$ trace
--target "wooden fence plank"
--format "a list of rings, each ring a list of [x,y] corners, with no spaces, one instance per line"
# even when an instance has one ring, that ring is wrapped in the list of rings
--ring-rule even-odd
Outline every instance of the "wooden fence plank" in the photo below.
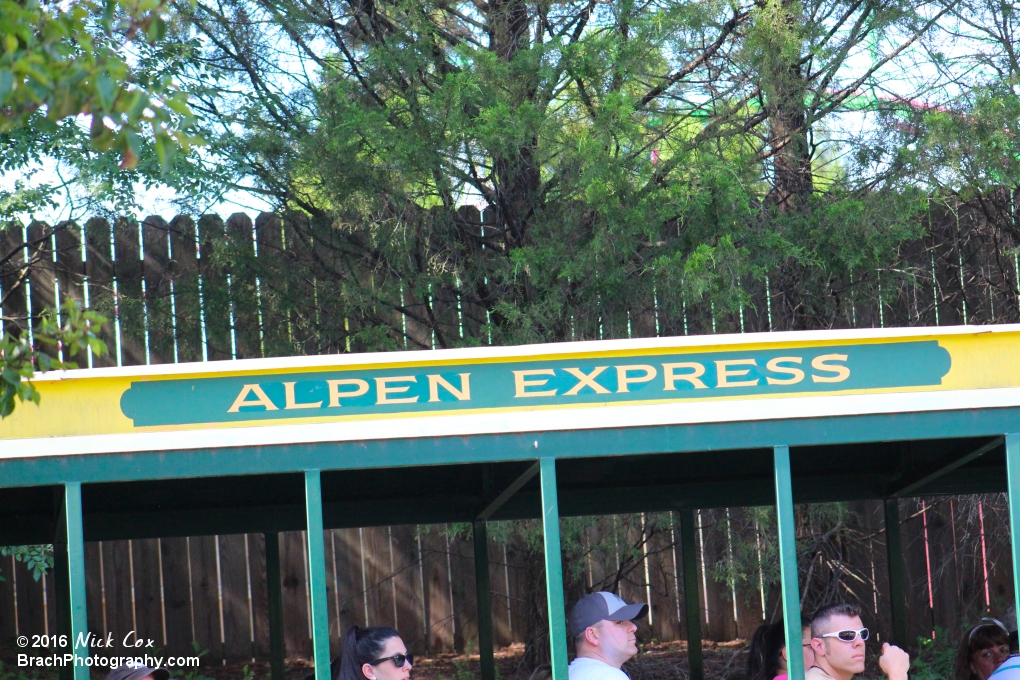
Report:
[[[221,579],[223,591],[224,654],[228,663],[237,663],[249,660],[252,656],[250,613],[248,598],[248,564],[246,560],[245,539],[243,534],[219,536]]]
[[[255,657],[262,659],[268,659],[270,652],[268,606],[268,590],[266,568],[265,542],[263,534],[248,534],[253,613],[255,645]]]
[[[158,539],[133,539],[132,545],[134,576],[136,631],[135,639],[144,641],[153,640],[156,646],[164,647],[164,641],[162,597],[160,578],[160,548]]]
[[[233,315],[238,358],[256,358],[261,356],[259,304],[256,288],[256,277],[253,267],[255,263],[254,254],[254,227],[251,219],[245,213],[235,213],[230,216],[225,224],[226,246],[230,255],[230,263],[228,268],[230,301]]]
[[[309,619],[304,532],[282,532],[280,538],[282,590],[284,613],[284,631],[286,655],[308,658],[311,653],[311,641],[309,633]]]
[[[117,365],[117,351],[118,341],[115,324],[116,320],[115,302],[113,294],[113,285],[114,271],[111,240],[111,228],[109,222],[101,218],[92,218],[85,223],[86,247],[86,257],[85,268],[89,285],[89,308],[99,312],[108,319],[100,334],[101,339],[107,344],[108,352],[104,357],[94,357],[93,365],[97,367]]]
[[[186,216],[178,216],[170,221],[170,272],[172,279],[173,301],[176,317],[176,338],[179,362],[201,361],[203,357],[202,344],[201,315],[196,244],[196,226],[193,220]]]
[[[340,607],[339,618],[344,632],[352,625],[367,625],[364,613],[364,608],[359,529],[337,529],[334,534],[336,551],[335,556],[340,595]]]
[[[14,222],[0,224],[0,300],[5,330],[16,333],[26,326],[27,306],[25,294],[25,287],[21,281],[23,270],[23,255],[21,245],[23,241],[22,224]]]
[[[0,557],[0,575],[4,580],[0,582],[0,641],[11,643],[17,634],[16,623],[16,616],[13,567],[14,557]]]
[[[169,654],[182,655],[189,655],[193,653],[192,641],[195,639],[192,632],[191,603],[191,595],[188,554],[188,538],[162,538],[160,542],[163,578],[163,598],[165,613],[167,650]]]
[[[232,355],[232,343],[230,321],[230,298],[223,258],[218,249],[223,248],[224,226],[223,220],[218,215],[204,215],[199,219],[198,230],[201,245],[199,263],[199,272],[202,278],[202,295],[209,360],[231,359]]]
[[[105,585],[106,601],[107,631],[113,634],[115,646],[110,653],[123,653],[121,643],[125,635],[134,629],[131,589],[132,572],[130,566],[130,550],[128,541],[106,541],[102,543],[103,563],[103,577]]]
[[[75,222],[68,221],[59,223],[55,234],[57,262],[56,273],[60,299],[57,303],[62,304],[65,299],[72,298],[84,306],[84,296],[83,285],[85,274],[84,263],[82,259],[82,228]],[[78,364],[79,367],[88,367],[88,354],[84,350],[76,356],[70,356],[65,351],[65,358]]]
[[[85,542],[85,551],[86,596],[87,618],[87,623],[90,632],[94,632],[97,637],[104,637],[106,632],[102,585],[101,543],[95,542]],[[95,653],[105,656],[105,648],[96,648]]]
[[[144,259],[141,264],[141,273],[144,284],[144,301],[148,318],[148,328],[151,363],[169,363],[174,361],[174,322],[171,303],[169,243],[169,226],[160,216],[148,216],[141,224]]]
[[[18,621],[19,635],[43,634],[45,629],[42,585],[40,581],[35,581],[27,567],[21,562],[16,562],[14,569],[16,584],[15,588],[19,612]]]
[[[205,662],[219,662],[224,658],[220,624],[219,591],[216,563],[216,540],[214,536],[189,537],[191,564],[191,589],[195,639],[200,650],[208,650]]]
[[[418,579],[417,556],[417,545],[414,525],[392,526],[392,535],[395,573],[392,577],[397,596],[397,628],[410,639],[420,638],[422,628],[422,612]]]
[[[30,296],[30,305],[33,324],[37,323],[45,309],[53,309],[55,302],[55,286],[56,274],[53,244],[53,229],[43,222],[33,221],[26,230],[27,240],[31,244],[28,248],[29,259],[32,263],[29,268]],[[41,345],[44,350],[55,356],[57,349],[47,345]]]
[[[118,218],[114,224],[115,273],[117,285],[117,306],[120,323],[121,340],[123,353],[123,365],[137,365],[146,364],[144,307],[142,297],[142,276],[139,235],[139,225],[135,220],[127,218]]]

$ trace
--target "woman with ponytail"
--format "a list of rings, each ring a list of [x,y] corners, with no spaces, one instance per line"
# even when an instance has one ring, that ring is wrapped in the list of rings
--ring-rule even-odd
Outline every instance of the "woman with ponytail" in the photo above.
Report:
[[[761,625],[754,633],[750,644],[747,665],[747,680],[788,680],[788,660],[785,637],[785,630],[783,620],[774,623]],[[802,648],[805,672],[814,665],[814,653],[810,645],[810,623],[802,620]]]
[[[337,680],[408,680],[413,660],[398,632],[390,627],[367,627],[351,626],[343,637],[340,664]]]

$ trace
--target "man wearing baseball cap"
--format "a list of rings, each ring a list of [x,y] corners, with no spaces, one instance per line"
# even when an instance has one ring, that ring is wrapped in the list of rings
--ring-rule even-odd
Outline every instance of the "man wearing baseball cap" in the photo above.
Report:
[[[125,664],[111,670],[105,680],[169,680],[170,674],[168,670],[164,668],[154,669],[141,665]]]
[[[647,613],[647,604],[628,604],[611,592],[596,592],[584,596],[572,607],[568,620],[568,633],[574,641],[576,657],[569,666],[569,680],[629,680],[629,676],[621,670],[622,665],[638,653],[635,633],[637,628],[634,621]]]

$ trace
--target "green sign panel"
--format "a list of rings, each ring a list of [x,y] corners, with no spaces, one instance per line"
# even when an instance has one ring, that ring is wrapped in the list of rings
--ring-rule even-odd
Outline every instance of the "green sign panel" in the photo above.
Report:
[[[621,357],[609,355],[585,358],[383,368],[357,368],[312,372],[133,382],[121,399],[121,411],[138,427],[281,420],[325,416],[363,416],[637,402],[698,400],[725,397],[765,397],[796,393],[820,393],[939,385],[951,366],[950,354],[933,340],[886,343]]]

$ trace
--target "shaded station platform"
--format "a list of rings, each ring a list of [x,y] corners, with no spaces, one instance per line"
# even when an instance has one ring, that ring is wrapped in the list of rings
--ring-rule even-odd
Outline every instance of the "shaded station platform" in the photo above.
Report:
[[[905,643],[905,602],[896,497],[1009,491],[1012,520],[1020,485],[1020,326],[795,333],[599,342],[507,348],[257,360],[83,371],[38,378],[42,406],[23,405],[0,426],[0,545],[55,543],[59,626],[76,637],[86,629],[83,542],[89,541],[262,532],[266,534],[273,676],[282,679],[282,623],[277,532],[307,529],[316,680],[329,679],[329,637],[322,530],[336,528],[470,521],[479,539],[488,521],[539,517],[543,523],[554,678],[566,678],[567,649],[558,517],[670,510],[679,514],[685,592],[696,592],[693,515],[697,508],[775,505],[779,523],[784,615],[794,636],[799,633],[799,600],[793,516],[793,504],[885,498],[890,573],[894,641]],[[483,680],[494,678],[487,541],[475,539],[479,630]],[[696,599],[686,607],[692,677],[701,677],[699,609]],[[87,667],[77,667],[76,680],[87,678]],[[798,656],[790,673],[801,678]],[[1018,542],[1012,528],[1014,565]]]

